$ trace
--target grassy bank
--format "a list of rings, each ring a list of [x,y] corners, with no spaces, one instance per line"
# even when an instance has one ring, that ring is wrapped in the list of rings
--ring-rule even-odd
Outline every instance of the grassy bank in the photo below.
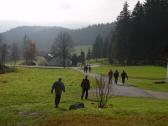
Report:
[[[133,85],[144,89],[157,91],[161,91],[168,92],[168,84],[166,83],[160,83],[156,84],[155,82],[161,81],[165,81],[166,75],[166,69],[165,67],[155,66],[114,66],[106,65],[104,66],[93,68],[93,72],[107,74],[110,68],[111,70],[112,68],[113,72],[117,69],[118,69],[120,73],[124,70],[126,71],[129,77],[128,83],[129,83]]]
[[[80,84],[83,77],[81,73],[68,69],[36,69],[20,68],[14,73],[0,74],[0,126],[21,126],[19,125],[28,126],[37,126],[41,124],[43,126],[61,126],[84,125],[91,125],[95,124],[94,119],[98,121],[99,125],[119,125],[140,126],[144,126],[167,125],[168,113],[168,100],[162,100],[146,98],[115,97],[111,98],[108,103],[108,107],[104,109],[97,109],[97,100],[94,96],[90,96],[88,100],[81,101],[80,98],[81,91]],[[66,93],[63,94],[61,103],[58,109],[54,108],[54,96],[50,92],[51,87],[54,81],[61,76],[66,88]],[[68,110],[69,106],[76,102],[84,102],[86,108],[78,110]],[[94,82],[91,78],[92,85]],[[152,120],[157,120],[155,122]],[[120,121],[123,120],[123,123]]]

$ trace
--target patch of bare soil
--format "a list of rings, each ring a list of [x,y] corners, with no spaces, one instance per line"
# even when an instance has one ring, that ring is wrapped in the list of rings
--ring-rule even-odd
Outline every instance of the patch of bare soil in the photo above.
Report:
[[[30,117],[37,117],[43,115],[41,113],[37,112],[26,111],[24,112],[19,112],[19,115]]]
[[[75,115],[71,116],[67,116],[54,118],[50,119],[44,123],[39,126],[168,126],[168,115],[152,115],[148,116],[136,115],[129,116],[115,117],[102,116],[90,115]]]

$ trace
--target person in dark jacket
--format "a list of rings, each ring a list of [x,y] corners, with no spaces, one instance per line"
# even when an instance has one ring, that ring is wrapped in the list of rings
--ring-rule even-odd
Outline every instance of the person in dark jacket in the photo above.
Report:
[[[91,72],[91,65],[89,65],[88,68],[89,72]]]
[[[118,82],[119,73],[117,69],[114,73],[115,83],[116,85]]]
[[[108,73],[109,80],[109,84],[112,84],[112,81],[113,73],[111,69],[110,70]]]
[[[88,71],[88,66],[86,64],[84,67],[84,72],[87,73]]]
[[[123,69],[123,73],[122,71],[121,75],[123,86],[125,82],[126,77],[128,81],[128,77],[127,74]]]
[[[82,101],[85,93],[85,99],[89,98],[88,97],[88,91],[90,88],[90,81],[88,80],[88,76],[86,75],[84,80],[83,78],[81,85],[82,89],[82,93],[81,97]]]
[[[55,107],[57,108],[60,102],[61,97],[62,93],[62,91],[65,92],[65,87],[62,81],[61,80],[63,79],[59,78],[58,81],[55,82],[52,87],[51,92],[53,95],[53,90],[55,90]]]

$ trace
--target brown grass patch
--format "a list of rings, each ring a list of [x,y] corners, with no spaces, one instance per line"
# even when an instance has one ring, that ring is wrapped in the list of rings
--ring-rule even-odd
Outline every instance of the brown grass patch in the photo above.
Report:
[[[43,115],[41,113],[37,112],[26,111],[24,112],[19,112],[19,115],[27,117],[37,117]]]
[[[42,126],[168,126],[168,115],[156,115],[144,116],[140,115],[122,116],[118,117],[112,116],[110,117],[102,115],[103,116],[91,115],[73,115],[69,116],[57,117],[50,119],[41,125]]]

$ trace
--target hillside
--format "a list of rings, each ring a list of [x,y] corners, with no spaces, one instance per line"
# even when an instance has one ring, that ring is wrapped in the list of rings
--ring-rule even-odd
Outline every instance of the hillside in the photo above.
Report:
[[[24,35],[26,34],[30,39],[35,41],[37,44],[38,48],[39,48],[46,51],[50,48],[54,40],[57,36],[59,32],[68,32],[71,36],[73,40],[75,45],[92,45],[97,35],[100,34],[104,37],[107,36],[109,36],[115,24],[113,23],[110,24],[102,24],[89,26],[85,28],[77,29],[69,29],[61,27],[57,27],[37,26],[24,26],[15,28],[3,33],[4,38],[7,43],[17,42],[17,43],[21,44],[23,40]]]

